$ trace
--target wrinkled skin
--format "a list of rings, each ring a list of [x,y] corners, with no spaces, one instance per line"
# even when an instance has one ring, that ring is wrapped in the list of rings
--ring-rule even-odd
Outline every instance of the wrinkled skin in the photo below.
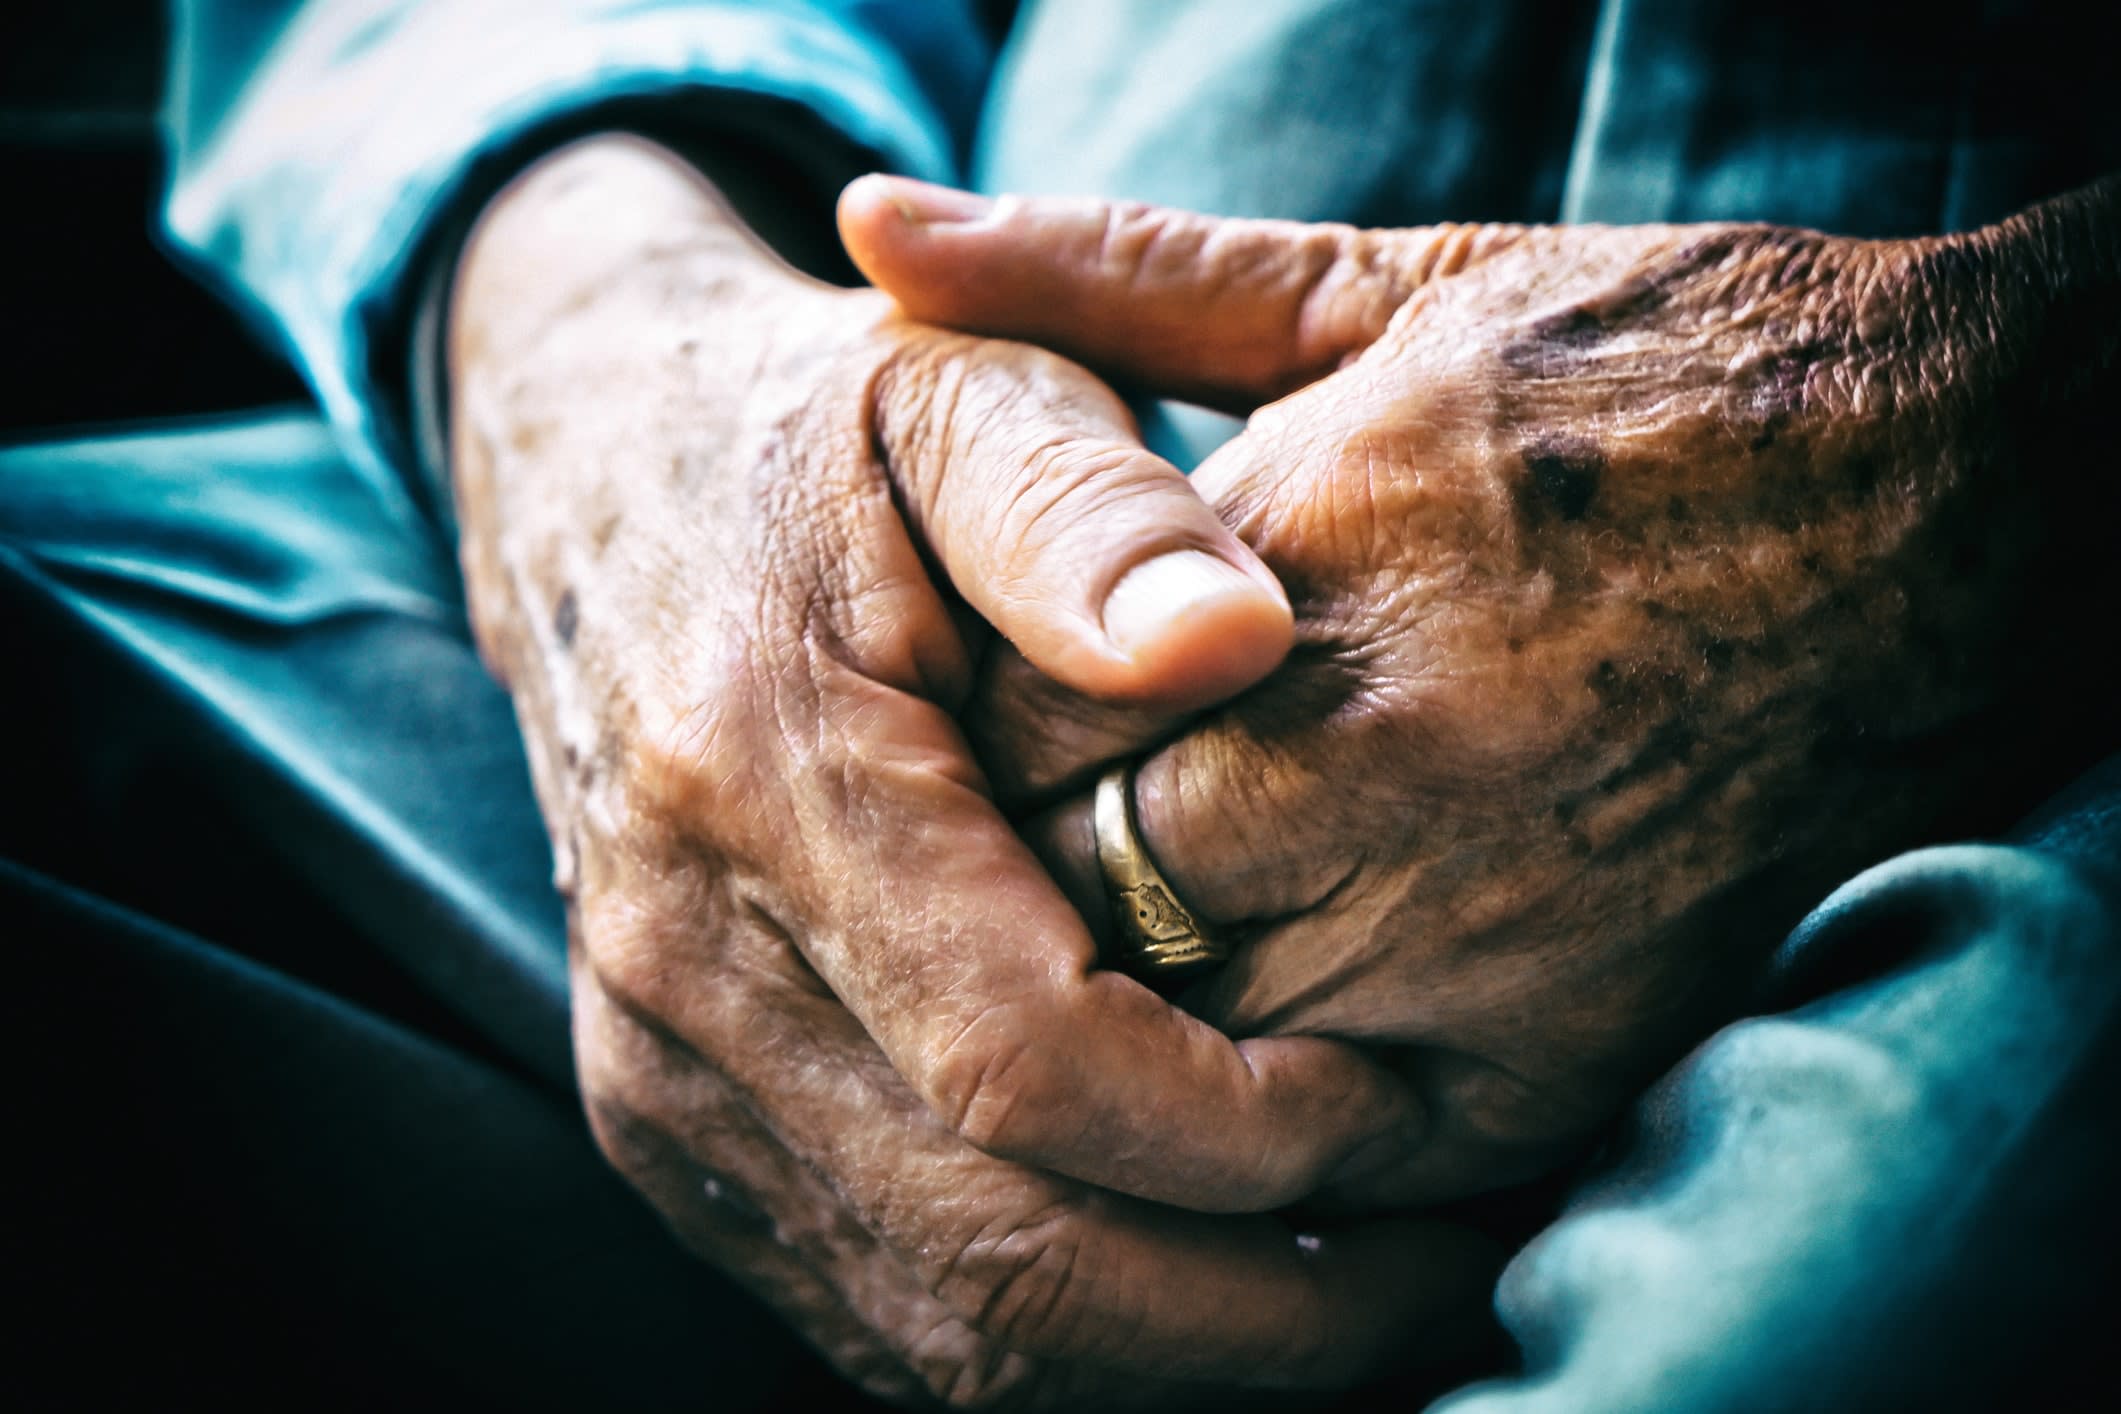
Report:
[[[1252,412],[1244,432],[1197,471],[1195,485],[1285,583],[1297,613],[1297,647],[1269,682],[1199,719],[1084,699],[1005,655],[990,670],[972,718],[984,761],[1020,808],[1072,795],[1100,763],[1146,751],[1135,788],[1143,838],[1189,906],[1243,940],[1238,957],[1191,1001],[1234,1034],[1327,1034],[1387,1046],[1429,1103],[1430,1138],[1404,1165],[1362,1187],[1368,1203],[1422,1203],[1495,1186],[1549,1167],[1749,994],[1776,939],[1840,877],[1946,829],[2007,823],[2068,762],[2112,746],[2113,705],[2096,688],[2115,603],[2076,527],[2113,523],[2112,464],[2088,473],[2100,403],[2117,389],[2115,182],[1955,241],[1865,242],[1756,226],[1378,231],[1221,221],[1130,205],[1010,199],[983,211],[917,184],[869,178],[843,199],[842,226],[857,263],[918,318],[1046,344],[1154,391]],[[1031,826],[1087,914],[1100,911],[1085,801],[1078,795]]]
[[[1388,1163],[1421,1140],[1421,1115],[1404,1083],[1345,1044],[1301,1038],[1237,1042],[1096,963],[1093,938],[994,805],[952,714],[964,706],[991,620],[1058,682],[1160,711],[1194,709],[1245,685],[1284,654],[1291,620],[1279,587],[1171,468],[1144,453],[1112,393],[1052,354],[910,325],[880,295],[817,286],[771,261],[683,164],[644,143],[602,138],[548,158],[494,203],[462,258],[452,312],[453,464],[468,598],[482,651],[513,694],[568,902],[578,1071],[596,1139],[687,1245],[752,1284],[848,1374],[879,1394],[968,1405],[1168,1402],[1175,1386],[1344,1384],[1417,1347],[1430,1322],[1478,1301],[1491,1261],[1483,1244],[1435,1225],[1382,1221],[1314,1239],[1261,1212]],[[1106,593],[1167,550],[1189,557],[1145,594]]]

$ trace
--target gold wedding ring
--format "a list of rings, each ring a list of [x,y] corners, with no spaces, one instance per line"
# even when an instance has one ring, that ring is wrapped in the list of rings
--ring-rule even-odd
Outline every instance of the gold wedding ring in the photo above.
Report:
[[[1228,959],[1229,948],[1203,928],[1162,875],[1137,834],[1132,805],[1133,766],[1125,765],[1108,770],[1097,783],[1093,804],[1093,828],[1099,865],[1106,885],[1123,964],[1132,971],[1163,976],[1218,964]]]

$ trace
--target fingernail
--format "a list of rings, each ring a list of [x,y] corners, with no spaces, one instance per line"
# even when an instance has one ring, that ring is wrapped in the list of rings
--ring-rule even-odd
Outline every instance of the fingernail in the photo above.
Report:
[[[1186,549],[1149,559],[1129,570],[1110,591],[1103,607],[1103,625],[1107,636],[1124,651],[1132,652],[1150,640],[1168,632],[1177,622],[1213,603],[1239,595],[1258,596],[1265,592],[1255,579],[1225,561],[1203,551]]]
[[[890,180],[888,197],[904,219],[910,223],[920,225],[965,223],[983,219],[991,213],[994,203],[989,199],[970,192],[905,178]]]

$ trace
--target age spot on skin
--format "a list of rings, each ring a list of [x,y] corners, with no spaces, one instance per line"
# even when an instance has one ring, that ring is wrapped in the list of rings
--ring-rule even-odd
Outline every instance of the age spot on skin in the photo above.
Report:
[[[556,604],[553,617],[553,630],[562,647],[572,648],[579,625],[579,612],[577,599],[573,590],[569,588],[563,591]]]
[[[1534,322],[1526,332],[1503,347],[1499,357],[1512,372],[1531,377],[1565,377],[1575,372],[1615,332],[1605,314],[1590,305],[1582,305]]]
[[[1610,796],[1629,786],[1688,762],[1700,744],[1699,737],[1691,725],[1683,720],[1673,719],[1657,723],[1632,759],[1596,782],[1593,789],[1601,795]]]
[[[1529,528],[1543,524],[1550,513],[1566,523],[1581,520],[1588,512],[1596,496],[1607,465],[1602,453],[1587,443],[1538,442],[1527,448],[1521,456],[1528,476],[1520,489],[1518,500],[1521,518]]]
[[[1755,413],[1761,420],[1771,440],[1784,421],[1805,411],[1810,394],[1809,385],[1813,370],[1833,358],[1833,351],[1821,343],[1815,343],[1776,353],[1761,363],[1753,381],[1752,398]]]
[[[1716,232],[1690,245],[1654,267],[1628,277],[1606,293],[1535,321],[1523,335],[1506,345],[1499,356],[1516,373],[1539,377],[1565,377],[1582,369],[1610,339],[1669,305],[1679,288],[1728,262],[1741,248],[1745,237],[1740,232]]]

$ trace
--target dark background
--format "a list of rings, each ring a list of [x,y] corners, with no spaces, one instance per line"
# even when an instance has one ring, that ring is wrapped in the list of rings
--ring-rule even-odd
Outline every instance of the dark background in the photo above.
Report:
[[[221,411],[301,398],[303,387],[291,369],[259,344],[228,309],[163,251],[156,216],[165,182],[155,117],[163,84],[168,22],[163,0],[8,0],[0,5],[0,440],[19,441],[32,432],[84,423]]]

